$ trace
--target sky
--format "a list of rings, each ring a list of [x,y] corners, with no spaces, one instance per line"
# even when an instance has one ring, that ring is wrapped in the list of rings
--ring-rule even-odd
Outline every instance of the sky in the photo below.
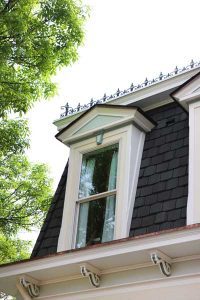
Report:
[[[31,131],[31,147],[28,154],[32,162],[43,162],[49,164],[51,176],[54,180],[54,188],[56,188],[69,155],[69,149],[55,139],[56,127],[51,123],[60,116],[61,111],[60,107],[68,102],[70,106],[75,107],[79,103],[84,104],[89,102],[91,98],[97,99],[102,97],[104,93],[108,95],[119,89],[127,89],[133,81],[134,84],[144,82],[145,78],[151,79],[157,77],[161,71],[167,73],[174,70],[175,66],[183,67],[189,64],[191,60],[200,61],[199,17],[200,5],[199,0],[172,0],[165,1],[155,0],[122,0],[83,0],[90,8],[90,16],[85,27],[85,39],[84,44],[79,50],[79,60],[70,67],[59,70],[55,79],[58,84],[58,94],[51,100],[38,102],[27,116]]]

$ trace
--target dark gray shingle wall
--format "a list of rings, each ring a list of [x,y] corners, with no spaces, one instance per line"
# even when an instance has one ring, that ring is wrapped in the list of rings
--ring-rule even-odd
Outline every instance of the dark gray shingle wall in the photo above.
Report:
[[[133,236],[183,226],[186,224],[186,210],[188,190],[188,139],[189,135],[188,126],[188,116],[177,104],[173,103],[148,112],[148,115],[154,119],[157,123],[156,128],[146,135],[138,185],[130,233],[130,236]]]
[[[32,257],[42,256],[58,252],[57,251],[57,244],[61,226],[63,209],[65,193],[66,184],[68,171],[68,163],[65,168],[59,183],[46,218],[39,235],[33,250],[32,253],[31,257]]]

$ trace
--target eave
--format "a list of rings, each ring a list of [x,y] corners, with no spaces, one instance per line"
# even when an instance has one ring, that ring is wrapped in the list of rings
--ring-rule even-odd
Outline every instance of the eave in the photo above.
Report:
[[[111,100],[106,103],[116,105],[135,105],[139,107],[145,111],[164,105],[168,103],[173,102],[173,100],[170,95],[179,87],[181,86],[200,71],[200,67],[199,66],[195,68],[188,71],[188,70],[174,76],[155,83],[137,90],[126,95],[120,96],[115,99]],[[80,111],[80,112],[58,119],[52,123],[57,127],[58,131],[59,131],[73,121],[83,114],[86,111]]]
[[[41,258],[33,259],[11,264],[3,265],[0,268],[0,289],[14,296],[17,292],[16,285],[18,278],[22,275],[27,275],[37,280],[41,286],[53,283],[81,278],[80,271],[80,265],[84,263],[88,263],[100,270],[101,275],[114,273],[126,270],[142,268],[152,266],[150,254],[154,249],[162,252],[172,258],[172,263],[179,261],[183,261],[200,257],[200,224],[188,226],[173,230],[169,230],[161,232],[130,238],[123,239],[85,248],[72,250]]]

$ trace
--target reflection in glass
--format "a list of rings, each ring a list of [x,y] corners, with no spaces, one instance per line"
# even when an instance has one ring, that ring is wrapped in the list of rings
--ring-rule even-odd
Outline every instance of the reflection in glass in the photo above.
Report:
[[[84,246],[109,241],[113,239],[114,228],[115,218],[115,195],[113,195],[108,197],[83,203],[80,204],[78,225],[76,245],[77,248],[84,247]]]
[[[116,188],[117,162],[118,156],[118,144],[117,144],[83,155],[82,166],[81,171],[79,191],[79,198],[81,198],[111,190]]]
[[[85,202],[79,204],[79,215],[77,232],[76,245],[78,248],[93,244],[109,241],[113,239],[115,219],[115,210],[116,194],[110,196]],[[117,144],[83,155],[83,158],[81,171],[79,191],[79,199],[100,193],[116,189],[117,164],[118,158],[118,144]]]

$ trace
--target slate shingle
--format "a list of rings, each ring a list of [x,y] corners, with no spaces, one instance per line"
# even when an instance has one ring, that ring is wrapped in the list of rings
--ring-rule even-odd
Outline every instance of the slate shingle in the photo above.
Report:
[[[130,236],[178,227],[186,224],[186,212],[188,189],[188,138],[189,134],[188,125],[188,116],[176,103],[172,103],[148,112],[149,116],[157,122],[157,127],[147,134],[144,146],[145,154],[142,158],[140,174],[138,182],[138,186],[140,190],[140,194],[145,198],[144,203],[145,210],[143,210],[140,198],[136,196],[134,210],[140,200],[140,211],[149,211],[148,215],[137,217],[137,224],[142,224],[135,230],[131,225]],[[135,214],[133,210],[133,220]],[[141,223],[138,219],[140,217]]]
[[[56,253],[57,251],[57,244],[61,226],[63,210],[64,198],[67,178],[68,170],[68,163],[67,163],[55,193],[50,207],[48,213],[41,230],[33,250],[31,256],[32,257],[44,256],[49,254]]]

